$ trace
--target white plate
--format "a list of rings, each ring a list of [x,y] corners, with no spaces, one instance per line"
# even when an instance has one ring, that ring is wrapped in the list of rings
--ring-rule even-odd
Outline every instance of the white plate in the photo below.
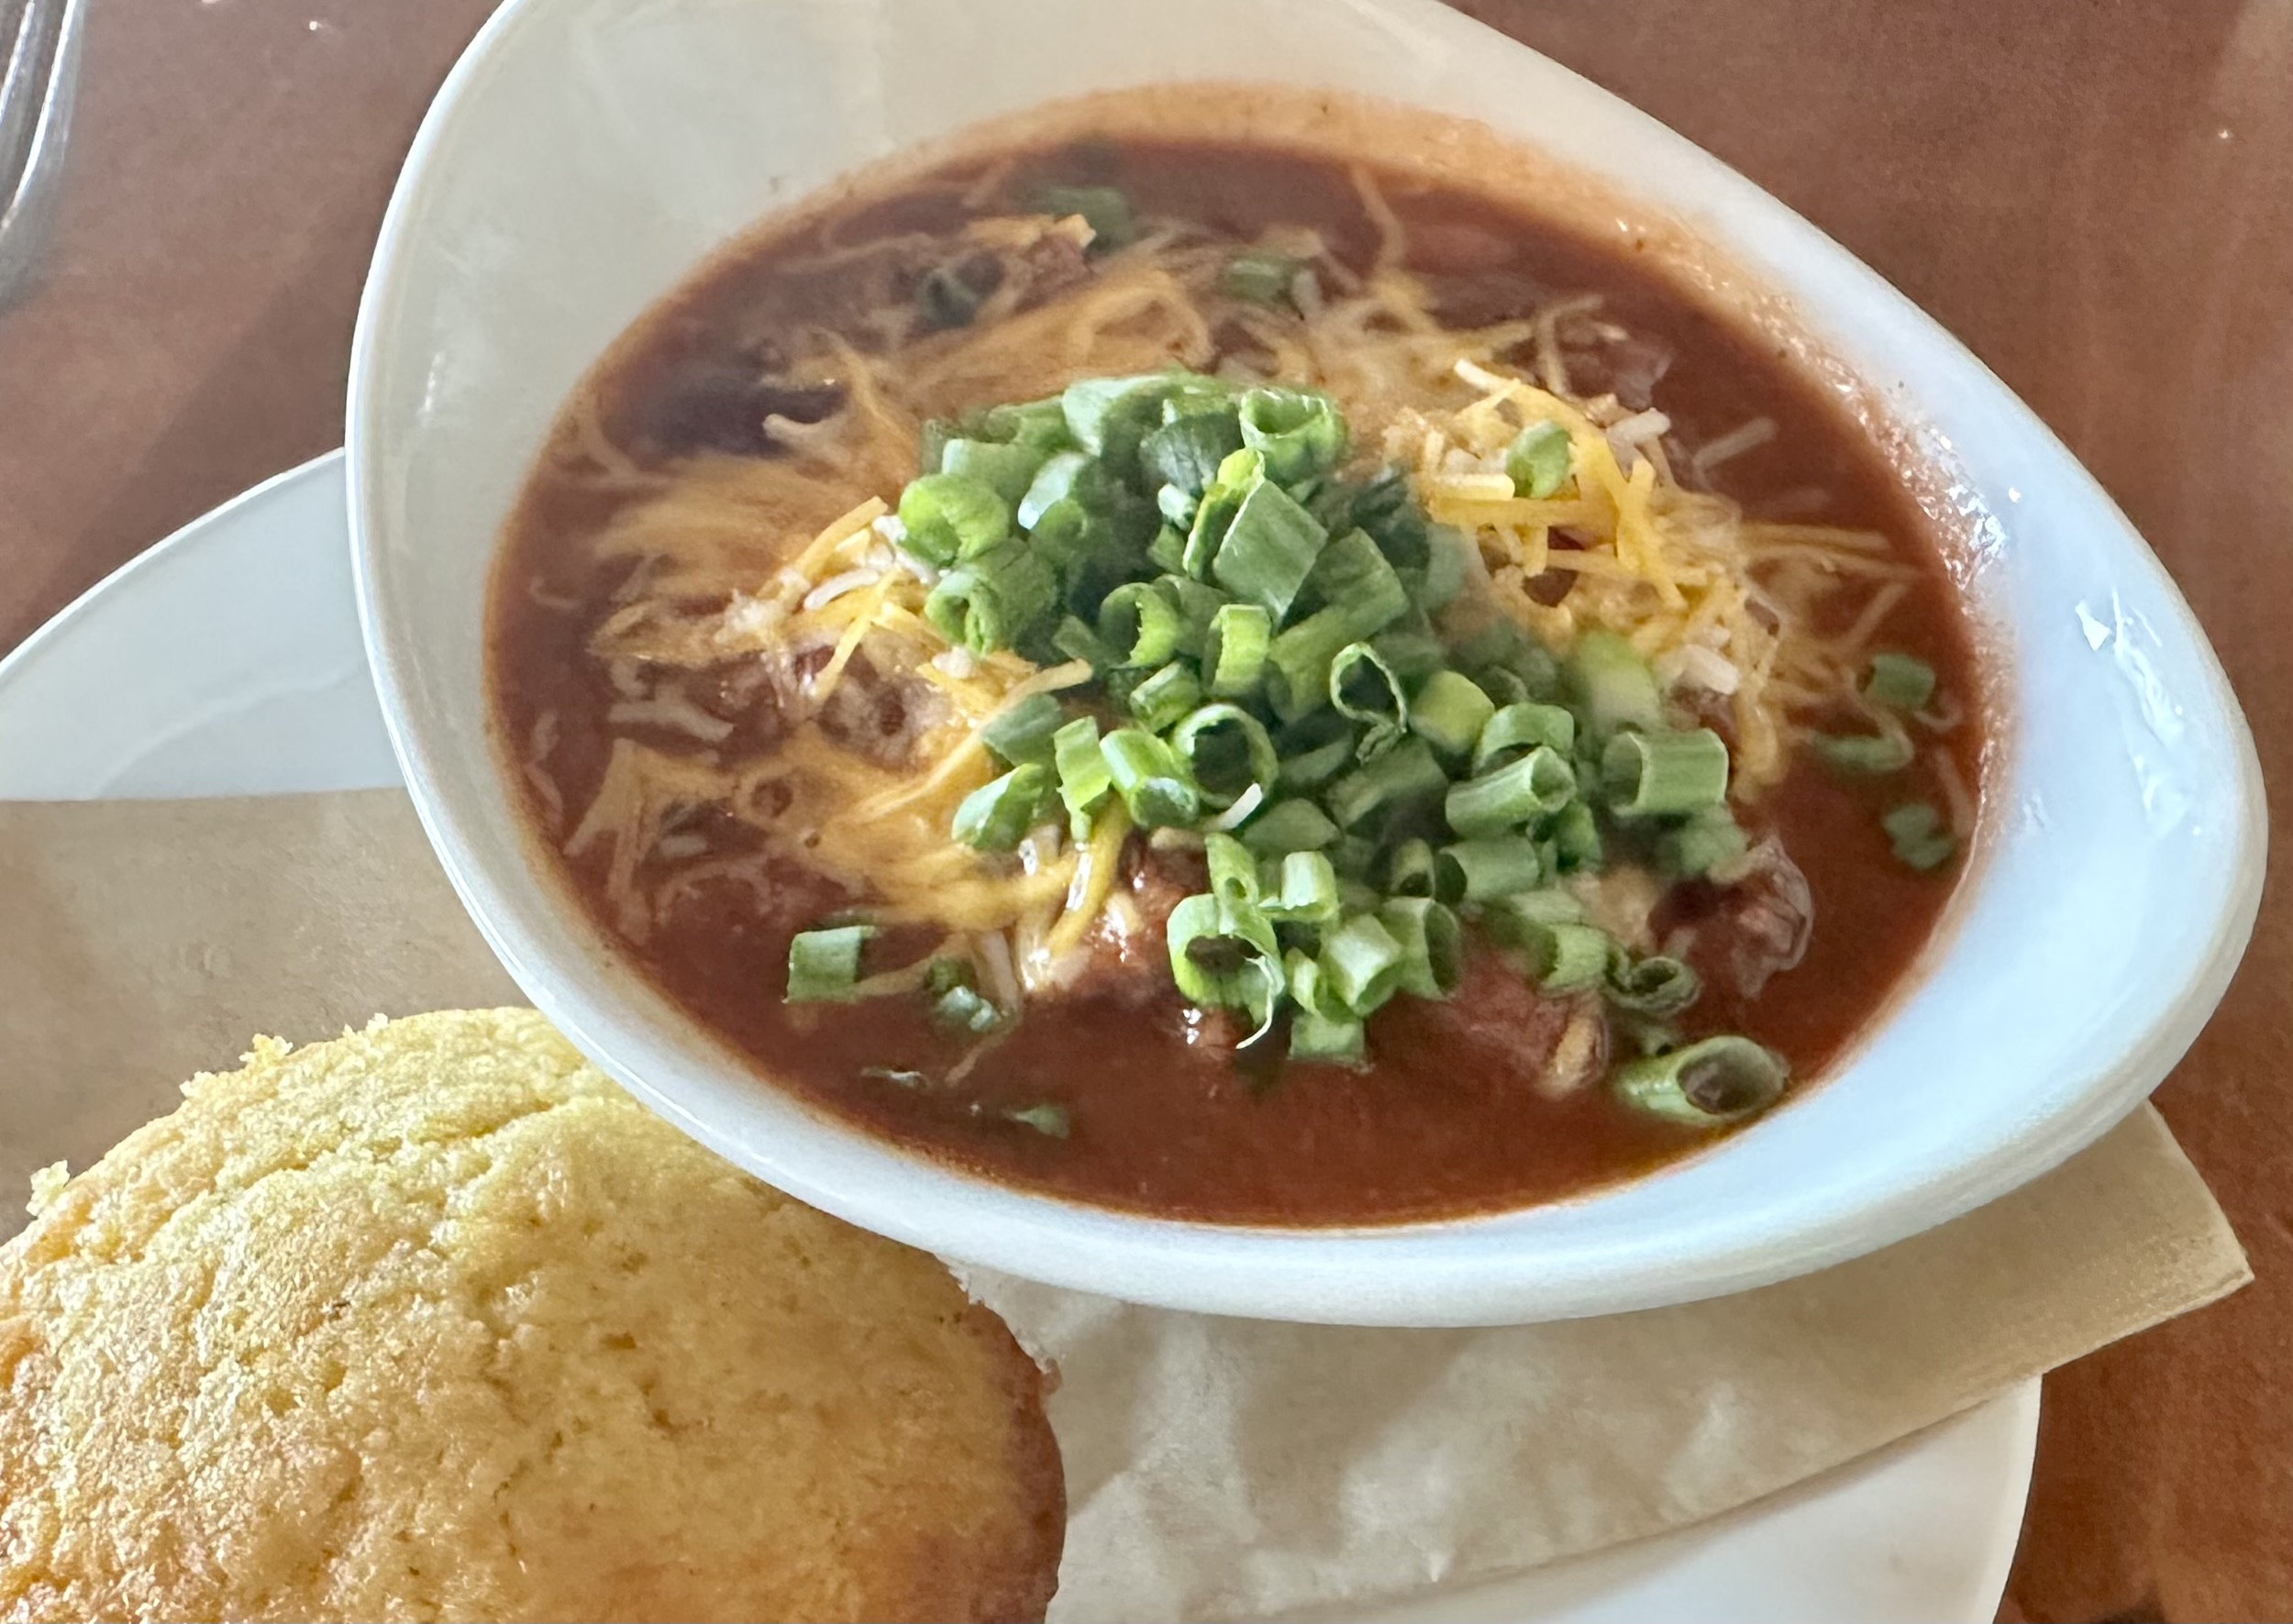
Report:
[[[341,458],[333,453],[248,492],[122,568],[0,661],[0,799],[81,799],[305,791],[396,785],[400,780],[362,654],[349,578]],[[2039,1407],[2035,1380],[1913,1438],[1720,1520],[1378,1616],[1421,1620],[1815,1621],[1990,1620],[2001,1595],[2029,1483]]]

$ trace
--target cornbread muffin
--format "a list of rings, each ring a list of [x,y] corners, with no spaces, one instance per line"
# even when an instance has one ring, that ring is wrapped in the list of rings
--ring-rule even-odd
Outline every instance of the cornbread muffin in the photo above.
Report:
[[[261,1039],[241,1072],[194,1078],[181,1110],[138,1131],[78,1178],[43,1180],[32,1226],[0,1250],[0,1616],[19,1619],[1041,1618],[1063,1541],[1063,1483],[1033,1363],[931,1257],[857,1231],[757,1183],[636,1105],[528,1011],[418,1016],[299,1051]]]

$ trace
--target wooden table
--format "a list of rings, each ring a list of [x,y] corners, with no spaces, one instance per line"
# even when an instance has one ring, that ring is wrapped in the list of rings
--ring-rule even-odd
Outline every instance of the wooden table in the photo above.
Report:
[[[1637,102],[1802,210],[1958,333],[2066,438],[2149,536],[2204,621],[2250,711],[2273,786],[2293,785],[2293,5],[2282,0],[1465,0],[1467,8]],[[337,444],[353,304],[392,175],[431,90],[488,8],[487,0],[94,0],[73,143],[43,281],[0,316],[0,650],[136,550],[254,481]],[[2007,1612],[2033,1619],[2293,1618],[2293,1064],[2285,995],[2293,982],[2293,908],[2278,860],[2254,949],[2220,1014],[2158,1098],[2251,1249],[2257,1284],[2224,1306],[2124,1342],[2048,1380],[2037,1480]]]

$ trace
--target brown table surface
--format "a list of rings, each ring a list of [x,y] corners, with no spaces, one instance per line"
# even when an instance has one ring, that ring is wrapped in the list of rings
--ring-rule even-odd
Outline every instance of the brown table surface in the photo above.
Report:
[[[2204,622],[2250,712],[2279,812],[2293,759],[2293,2],[2278,0],[1464,0],[1468,9],[1632,99],[1799,207],[1961,336],[2071,444],[2150,538]],[[429,94],[488,8],[488,0],[94,0],[72,149],[41,281],[0,317],[0,650],[135,551],[254,481],[338,444],[353,304],[391,179]],[[2253,950],[2223,1008],[2158,1099],[2251,1249],[2257,1283],[2228,1304],[2122,1343],[2048,1379],[2036,1481],[2006,1612],[2033,1619],[2293,1618],[2293,1085],[2283,1000],[2293,968],[2293,906],[2278,860]]]

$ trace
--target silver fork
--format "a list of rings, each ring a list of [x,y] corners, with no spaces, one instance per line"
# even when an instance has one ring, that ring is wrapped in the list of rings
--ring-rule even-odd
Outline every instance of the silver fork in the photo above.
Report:
[[[0,0],[0,306],[20,290],[35,260],[61,169],[76,76],[84,0]]]

